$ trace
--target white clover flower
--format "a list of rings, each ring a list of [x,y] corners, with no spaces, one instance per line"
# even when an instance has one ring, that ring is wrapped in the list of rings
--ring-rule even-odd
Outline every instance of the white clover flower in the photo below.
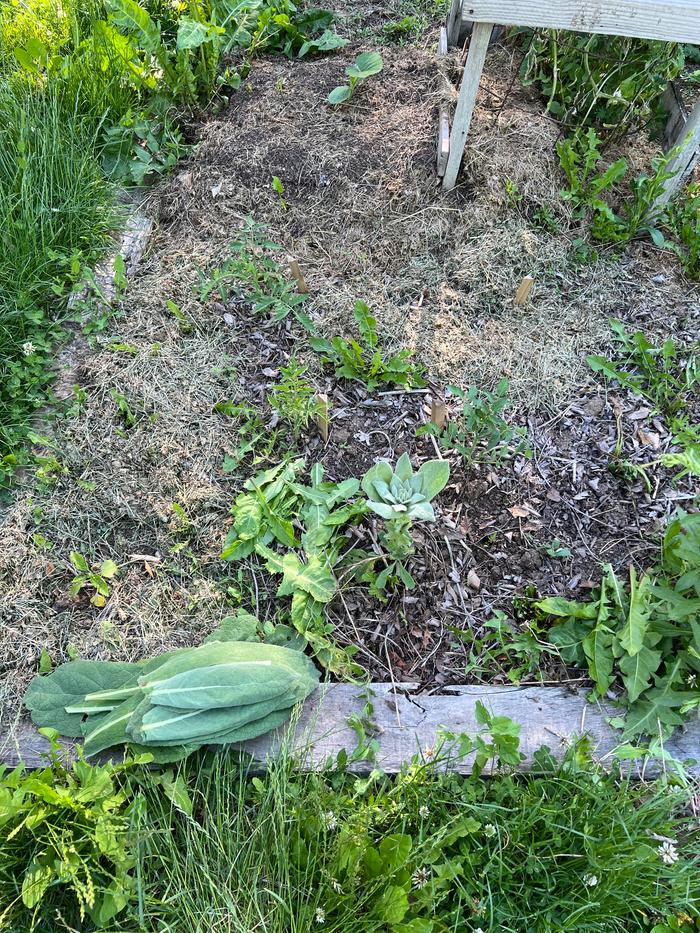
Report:
[[[595,887],[598,883],[598,877],[594,874],[585,874],[583,877],[583,881],[586,886],[591,887]]]
[[[32,342],[28,341],[22,344],[22,351],[24,356],[28,356],[33,354],[37,351],[35,346]]]
[[[497,831],[496,827],[492,824],[488,822],[483,828],[484,835],[491,838],[497,835]]]
[[[427,884],[430,879],[430,872],[426,867],[422,867],[415,870],[411,878],[413,886],[418,889],[422,888]]]
[[[484,933],[484,930],[480,927],[479,927],[474,930],[474,933]]]
[[[316,923],[321,924],[325,923],[325,912],[322,908],[318,907],[315,914],[315,919]]]
[[[419,809],[419,815],[422,819],[426,819],[430,813],[430,808],[426,805],[422,805]]]
[[[675,844],[666,840],[659,846],[658,851],[659,856],[664,864],[671,865],[678,861],[679,855]]]
[[[334,830],[338,825],[336,816],[332,810],[328,810],[323,816],[323,819],[326,829],[330,830]]]

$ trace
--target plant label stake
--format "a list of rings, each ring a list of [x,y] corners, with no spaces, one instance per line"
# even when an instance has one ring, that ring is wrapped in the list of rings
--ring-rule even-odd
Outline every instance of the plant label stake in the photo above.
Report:
[[[529,301],[534,283],[534,278],[531,276],[525,276],[522,280],[516,292],[514,300],[514,305],[522,307]]]
[[[447,412],[445,400],[442,395],[438,394],[431,399],[431,421],[438,429],[442,430],[446,424]]]
[[[298,261],[290,256],[289,261],[289,267],[291,274],[297,283],[297,289],[300,294],[309,294],[309,289],[301,270]]]
[[[325,445],[328,443],[329,435],[329,409],[328,396],[319,392],[316,397],[317,405],[317,412],[315,420],[317,427]]]

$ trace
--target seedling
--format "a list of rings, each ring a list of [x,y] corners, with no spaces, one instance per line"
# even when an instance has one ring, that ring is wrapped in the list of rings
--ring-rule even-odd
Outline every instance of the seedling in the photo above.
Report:
[[[104,606],[110,594],[109,581],[117,575],[120,570],[114,560],[108,559],[102,562],[97,571],[93,571],[84,556],[78,552],[70,552],[70,562],[77,573],[70,585],[69,592],[71,596],[75,597],[87,586],[94,591],[90,599],[91,604],[99,608]]]
[[[294,287],[296,283],[289,282],[284,272],[284,267],[275,260],[274,255],[281,247],[268,239],[266,228],[249,217],[237,240],[230,245],[230,256],[221,267],[214,269],[207,275],[200,273],[199,296],[204,302],[216,293],[224,303],[234,294],[247,300],[255,312],[268,314],[276,321],[284,319],[291,313],[307,327],[313,327],[299,306],[306,300],[307,295],[297,293]]]
[[[193,328],[192,323],[188,317],[175,302],[170,299],[167,299],[166,304],[167,308],[176,319],[178,323],[180,331],[183,335],[190,334]]]
[[[550,557],[560,559],[568,558],[572,556],[570,549],[562,545],[562,543],[559,538],[554,538],[550,543],[546,545],[544,549],[546,554]]]
[[[284,212],[287,210],[287,203],[283,196],[285,189],[281,179],[277,176],[273,176],[272,181],[272,187],[279,197],[279,203],[281,211]]]
[[[357,85],[373,75],[378,74],[383,68],[383,60],[379,52],[366,52],[360,54],[353,65],[346,67],[346,74],[349,79],[348,84],[336,87],[329,95],[327,99],[328,103],[337,106],[350,100],[354,95]]]
[[[419,368],[411,361],[412,353],[408,350],[402,350],[386,359],[380,346],[376,320],[365,302],[359,301],[355,305],[354,316],[359,328],[361,343],[352,339],[348,342],[338,335],[330,340],[311,335],[309,342],[312,348],[321,355],[322,363],[334,365],[336,377],[352,379],[362,382],[372,391],[382,384],[391,384],[406,387],[421,387],[425,385]]]
[[[683,410],[688,396],[700,383],[700,342],[694,345],[683,357],[672,340],[668,339],[659,347],[653,345],[640,330],[632,335],[628,334],[620,320],[611,320],[611,327],[622,352],[621,359],[614,361],[599,355],[588,356],[587,360],[593,372],[601,372],[607,377],[616,381],[623,387],[646,398],[663,414],[674,415]]]
[[[293,356],[287,366],[282,368],[280,381],[273,386],[268,396],[268,403],[290,427],[295,441],[299,438],[303,431],[307,429],[310,422],[318,415],[319,407],[316,395],[316,387],[306,379],[307,367],[302,364]]]
[[[510,427],[503,414],[508,405],[508,379],[500,379],[493,393],[473,386],[465,392],[454,386],[448,386],[449,392],[461,400],[463,405],[461,414],[441,430],[432,422],[418,429],[417,436],[432,435],[437,436],[442,447],[458,451],[468,464],[481,462],[499,465],[518,453],[530,456],[524,429]]]
[[[367,497],[367,506],[388,523],[386,529],[380,537],[390,559],[375,581],[376,588],[382,591],[392,579],[398,577],[409,590],[416,584],[403,563],[414,551],[410,530],[413,521],[435,521],[435,516],[431,501],[445,486],[449,478],[449,463],[444,460],[427,461],[415,475],[409,457],[405,452],[399,459],[394,471],[387,461],[380,461],[366,473],[362,481],[362,488]]]

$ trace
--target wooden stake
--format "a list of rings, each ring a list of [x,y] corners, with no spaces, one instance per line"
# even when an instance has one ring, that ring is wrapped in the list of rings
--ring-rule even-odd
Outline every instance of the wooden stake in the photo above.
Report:
[[[531,276],[525,276],[522,280],[515,294],[514,303],[517,306],[524,306],[528,301],[530,297],[534,283],[534,278]]]
[[[435,395],[431,400],[431,421],[438,429],[442,430],[445,425],[447,416],[447,410],[445,400],[441,395]]]
[[[306,294],[310,291],[301,271],[298,261],[290,257],[289,262],[289,268],[291,273],[297,284],[297,289],[299,293]]]
[[[455,187],[476,100],[486,55],[494,23],[477,22],[474,26],[470,41],[468,54],[451,132],[448,162],[443,180],[443,188],[448,191]]]
[[[317,408],[317,413],[315,418],[315,422],[325,445],[328,443],[329,435],[329,405],[328,396],[319,392],[316,396]]]
[[[441,109],[439,115],[438,139],[437,156],[437,173],[439,177],[443,177],[447,167],[449,157],[450,143],[450,132],[448,116],[446,110]]]
[[[451,4],[446,23],[446,27],[447,40],[451,46],[455,46],[458,41],[458,37],[461,24],[461,0],[451,0]]]
[[[447,55],[448,47],[447,30],[444,25],[440,30],[437,54],[438,54],[438,57],[443,57]]]

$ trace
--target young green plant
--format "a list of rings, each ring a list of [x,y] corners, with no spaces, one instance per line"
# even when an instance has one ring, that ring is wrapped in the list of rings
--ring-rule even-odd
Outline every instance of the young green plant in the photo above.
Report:
[[[383,68],[383,59],[379,53],[373,51],[359,54],[354,63],[346,68],[346,74],[348,78],[348,84],[336,87],[328,96],[327,101],[332,105],[337,106],[350,100],[353,96],[358,85],[370,77],[379,73]]]
[[[409,589],[414,588],[415,583],[404,562],[415,552],[410,532],[414,521],[435,522],[435,514],[431,501],[445,486],[449,478],[449,463],[444,460],[426,461],[415,474],[408,455],[404,452],[397,462],[394,470],[387,461],[380,461],[366,473],[362,480],[362,488],[367,497],[367,506],[388,523],[379,538],[386,549],[388,559],[384,569],[377,576],[375,582],[377,589],[383,590],[389,582],[397,578]]]

